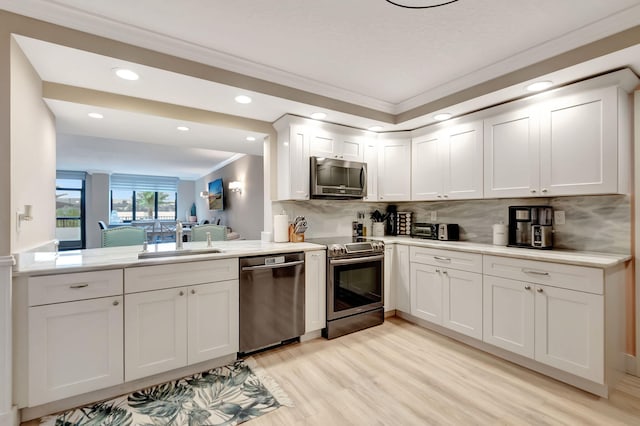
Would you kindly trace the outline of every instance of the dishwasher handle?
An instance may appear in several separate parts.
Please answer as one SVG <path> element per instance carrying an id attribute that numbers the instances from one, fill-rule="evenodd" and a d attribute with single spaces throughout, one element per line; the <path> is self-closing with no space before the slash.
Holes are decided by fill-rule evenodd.
<path id="1" fill-rule="evenodd" d="M 267 265 L 248 266 L 244 267 L 241 268 L 242 271 L 248 271 L 268 269 L 272 269 L 288 267 L 304 264 L 305 260 L 300 260 L 298 261 L 297 261 Z"/>

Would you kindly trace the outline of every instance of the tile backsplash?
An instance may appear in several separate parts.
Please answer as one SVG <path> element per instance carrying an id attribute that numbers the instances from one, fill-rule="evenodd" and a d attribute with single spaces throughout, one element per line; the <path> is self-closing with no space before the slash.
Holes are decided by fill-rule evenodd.
<path id="1" fill-rule="evenodd" d="M 605 195 L 601 196 L 586 196 L 547 198 L 472 200 L 421 202 L 374 203 L 336 200 L 284 201 L 272 202 L 273 214 L 280 214 L 283 209 L 292 218 L 298 215 L 305 216 L 309 225 L 306 238 L 333 236 L 351 236 L 351 222 L 356 220 L 358 210 L 365 212 L 367 230 L 371 229 L 369 214 L 376 209 L 385 212 L 389 204 L 395 204 L 398 211 L 411 211 L 415 222 L 433 222 L 456 223 L 460 225 L 460 239 L 465 241 L 492 244 L 492 225 L 501 222 L 508 223 L 508 207 L 515 205 L 550 205 L 557 211 L 565 211 L 566 223 L 561 225 L 554 224 L 554 248 L 622 254 L 629 254 L 631 245 L 630 204 L 630 197 L 625 195 Z M 430 220 L 434 212 L 437 220 Z"/>

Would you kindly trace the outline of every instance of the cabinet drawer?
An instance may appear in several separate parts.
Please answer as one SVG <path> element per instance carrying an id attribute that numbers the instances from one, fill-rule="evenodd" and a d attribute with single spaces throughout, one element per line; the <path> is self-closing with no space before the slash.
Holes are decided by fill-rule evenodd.
<path id="1" fill-rule="evenodd" d="M 443 250 L 410 246 L 410 262 L 420 263 L 425 264 L 472 272 L 482 273 L 482 254 L 470 253 L 447 250 Z"/>
<path id="2" fill-rule="evenodd" d="M 122 269 L 112 270 L 33 277 L 28 278 L 28 305 L 33 306 L 111 296 L 123 294 L 123 273 Z"/>
<path id="3" fill-rule="evenodd" d="M 576 266 L 529 260 L 484 255 L 484 274 L 494 276 L 547 285 L 555 287 L 598 294 L 603 294 L 603 270 L 595 268 Z"/>
<path id="4" fill-rule="evenodd" d="M 125 279 L 125 293 L 131 293 L 176 287 L 236 279 L 239 275 L 237 258 L 171 264 L 126 268 L 124 273 Z"/>

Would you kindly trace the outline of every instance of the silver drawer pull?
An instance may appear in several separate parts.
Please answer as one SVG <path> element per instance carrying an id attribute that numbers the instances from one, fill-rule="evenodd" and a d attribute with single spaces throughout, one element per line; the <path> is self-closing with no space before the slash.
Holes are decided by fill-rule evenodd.
<path id="1" fill-rule="evenodd" d="M 539 293 L 543 293 L 543 289 L 542 288 L 538 288 L 535 290 Z"/>
<path id="2" fill-rule="evenodd" d="M 436 260 L 439 260 L 444 261 L 451 262 L 451 259 L 449 258 L 438 256 L 434 256 L 432 257 Z"/>
<path id="3" fill-rule="evenodd" d="M 75 284 L 70 286 L 71 289 L 76 289 L 88 287 L 89 284 L 85 283 L 83 284 Z"/>
<path id="4" fill-rule="evenodd" d="M 531 288 L 531 286 L 529 285 L 525 285 L 524 288 L 526 290 L 530 290 Z"/>
<path id="5" fill-rule="evenodd" d="M 113 306 L 117 306 L 119 305 L 119 301 L 117 300 L 115 300 L 112 302 Z"/>
<path id="6" fill-rule="evenodd" d="M 534 270 L 522 269 L 522 272 L 529 274 L 540 275 L 544 276 L 548 276 L 550 275 L 549 272 L 537 271 Z"/>

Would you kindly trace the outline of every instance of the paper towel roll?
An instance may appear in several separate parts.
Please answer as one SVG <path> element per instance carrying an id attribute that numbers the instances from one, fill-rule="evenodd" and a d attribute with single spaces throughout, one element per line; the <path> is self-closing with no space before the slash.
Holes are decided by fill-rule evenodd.
<path id="1" fill-rule="evenodd" d="M 507 228 L 505 224 L 499 223 L 501 224 L 493 224 L 493 245 L 507 246 Z"/>
<path id="2" fill-rule="evenodd" d="M 288 215 L 274 215 L 274 229 L 273 234 L 274 242 L 289 242 L 288 225 Z"/>

